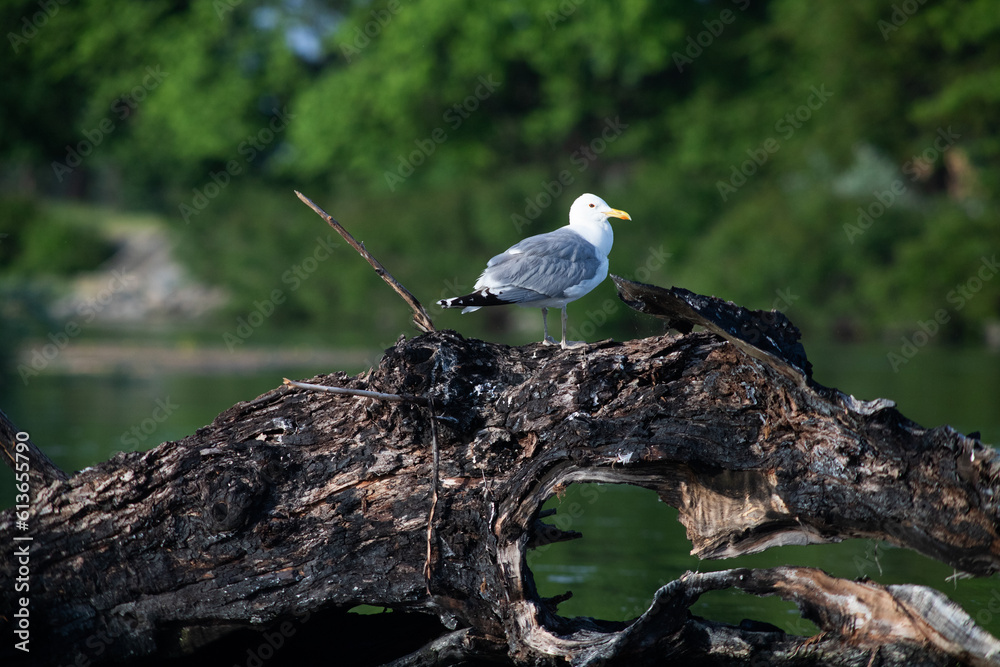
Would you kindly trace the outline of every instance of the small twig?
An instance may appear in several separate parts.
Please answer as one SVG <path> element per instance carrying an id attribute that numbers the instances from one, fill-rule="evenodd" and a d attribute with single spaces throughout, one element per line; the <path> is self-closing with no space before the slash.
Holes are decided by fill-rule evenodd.
<path id="1" fill-rule="evenodd" d="M 410 307 L 413 313 L 413 323 L 421 332 L 431 332 L 436 330 L 429 315 L 417 299 L 390 274 L 381 263 L 370 254 L 362 243 L 358 242 L 342 225 L 305 195 L 296 190 L 295 194 L 330 225 L 350 245 L 371 265 L 376 272 Z"/>
<path id="2" fill-rule="evenodd" d="M 429 404 L 431 415 L 430 423 L 432 442 L 432 494 L 431 506 L 428 517 L 426 543 L 426 557 L 424 571 L 427 596 L 432 596 L 430 585 L 432 572 L 432 554 L 433 522 L 438 500 L 439 470 L 439 451 L 437 437 L 437 431 L 434 416 L 435 409 L 433 399 L 429 399 Z"/>
<path id="3" fill-rule="evenodd" d="M 356 389 L 322 385 L 295 381 L 284 377 L 283 384 L 309 390 L 325 392 L 346 395 L 358 396 L 393 402 L 414 403 L 423 406 L 428 406 L 428 399 L 423 397 L 406 394 L 393 394 Z"/>
<path id="4" fill-rule="evenodd" d="M 294 381 L 284 377 L 283 384 L 309 390 L 339 394 L 364 397 L 393 402 L 415 403 L 430 408 L 430 425 L 432 445 L 431 505 L 428 516 L 426 536 L 426 554 L 424 570 L 426 589 L 428 596 L 432 595 L 430 586 L 432 571 L 433 537 L 433 525 L 438 499 L 439 477 L 439 466 L 440 462 L 434 401 L 430 399 L 418 396 L 403 394 L 393 394 Z"/>
<path id="5" fill-rule="evenodd" d="M 966 572 L 962 572 L 955 568 L 953 568 L 953 574 L 944 579 L 953 583 L 957 590 L 957 581 L 960 579 L 968 579 L 975 576 Z"/>

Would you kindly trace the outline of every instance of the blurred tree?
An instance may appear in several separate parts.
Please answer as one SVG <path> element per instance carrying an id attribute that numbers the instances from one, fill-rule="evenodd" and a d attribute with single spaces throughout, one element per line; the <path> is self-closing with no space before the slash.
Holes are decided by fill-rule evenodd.
<path id="1" fill-rule="evenodd" d="M 948 289 L 971 276 L 1000 241 L 997 195 L 1000 187 L 1000 18 L 990 0 L 814 3 L 736 0 L 666 3 L 642 0 L 615 3 L 503 0 L 485 5 L 467 0 L 346 2 L 234 0 L 194 3 L 161 0 L 121 5 L 102 0 L 66 3 L 11 2 L 0 8 L 13 56 L 0 61 L 6 82 L 0 113 L 0 148 L 8 167 L 31 165 L 43 188 L 93 195 L 102 174 L 114 173 L 129 203 L 163 210 L 191 248 L 188 255 L 203 273 L 234 288 L 234 312 L 245 312 L 315 245 L 313 232 L 282 229 L 283 212 L 297 207 L 289 186 L 326 193 L 336 204 L 326 206 L 362 237 L 376 238 L 382 259 L 427 302 L 474 278 L 487 257 L 521 237 L 563 224 L 570 200 L 590 189 L 633 214 L 634 223 L 620 226 L 611 271 L 636 274 L 664 245 L 671 257 L 649 277 L 771 308 L 780 289 L 804 295 L 785 307 L 826 329 L 847 318 L 856 333 L 911 326 L 943 306 L 970 332 L 999 313 L 1000 280 L 987 282 L 966 309 L 947 304 Z M 406 317 L 385 325 L 378 282 L 345 264 L 334 279 L 306 281 L 272 322 L 365 323 L 391 337 Z M 445 313 L 441 320 L 480 335 L 490 324 L 517 325 L 517 314 L 463 320 Z M 631 317 L 621 310 L 601 333 L 625 334 Z M 586 314 L 609 298 L 610 288 L 579 303 Z"/>

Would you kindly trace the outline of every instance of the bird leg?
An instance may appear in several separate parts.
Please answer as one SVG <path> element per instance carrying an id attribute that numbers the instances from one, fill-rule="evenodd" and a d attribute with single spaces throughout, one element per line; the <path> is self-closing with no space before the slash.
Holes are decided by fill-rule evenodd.
<path id="1" fill-rule="evenodd" d="M 567 316 L 567 306 L 563 306 L 562 311 L 562 336 L 561 347 L 564 349 L 568 349 L 580 347 L 588 345 L 585 341 L 567 341 L 566 338 L 568 317 Z"/>
<path id="2" fill-rule="evenodd" d="M 557 341 L 548 334 L 547 323 L 547 317 L 548 309 L 546 307 L 541 308 L 543 319 L 543 339 L 542 343 L 548 345 L 553 345 L 558 344 Z M 564 326 L 563 342 L 565 342 L 565 328 Z"/>

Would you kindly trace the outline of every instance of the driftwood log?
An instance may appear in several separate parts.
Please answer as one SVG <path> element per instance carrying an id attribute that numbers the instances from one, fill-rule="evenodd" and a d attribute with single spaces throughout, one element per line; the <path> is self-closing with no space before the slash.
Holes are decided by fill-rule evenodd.
<path id="1" fill-rule="evenodd" d="M 539 598 L 525 554 L 541 544 L 580 537 L 544 523 L 541 508 L 547 499 L 575 481 L 645 486 L 678 510 L 696 555 L 723 559 L 780 545 L 874 538 L 912 549 L 973 575 L 986 576 L 1000 569 L 1000 461 L 992 449 L 947 427 L 927 430 L 903 417 L 887 399 L 865 402 L 815 383 L 795 328 L 779 313 L 750 312 L 720 300 L 617 280 L 620 296 L 631 306 L 669 321 L 681 334 L 567 350 L 538 344 L 514 348 L 435 331 L 396 343 L 377 368 L 353 378 L 340 373 L 312 378 L 313 383 L 392 394 L 398 399 L 331 394 L 286 385 L 230 409 L 190 436 L 143 453 L 124 453 L 64 480 L 49 466 L 36 468 L 30 510 L 0 514 L 0 541 L 30 536 L 30 655 L 12 647 L 22 610 L 13 586 L 20 567 L 15 558 L 0 561 L 2 664 L 95 664 L 199 659 L 212 664 L 259 665 L 279 654 L 276 664 L 553 665 L 765 664 L 890 665 L 1000 664 L 1000 642 L 976 626 L 964 611 L 933 589 L 837 579 L 815 569 L 795 567 L 686 574 L 657 591 L 651 608 L 631 623 L 561 617 L 557 599 Z M 822 631 L 814 637 L 791 636 L 765 623 L 729 625 L 694 616 L 688 608 L 705 591 L 731 588 L 789 599 Z M 360 604 L 384 607 L 392 612 L 362 616 L 347 611 Z"/>

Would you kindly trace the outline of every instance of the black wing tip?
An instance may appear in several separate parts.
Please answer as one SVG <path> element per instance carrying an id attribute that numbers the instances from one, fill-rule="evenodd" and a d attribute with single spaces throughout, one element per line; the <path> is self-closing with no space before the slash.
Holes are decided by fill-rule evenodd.
<path id="1" fill-rule="evenodd" d="M 470 307 L 478 307 L 509 304 L 510 302 L 502 300 L 499 296 L 489 291 L 489 289 L 484 289 L 466 295 L 440 300 L 436 303 L 443 308 Z"/>

